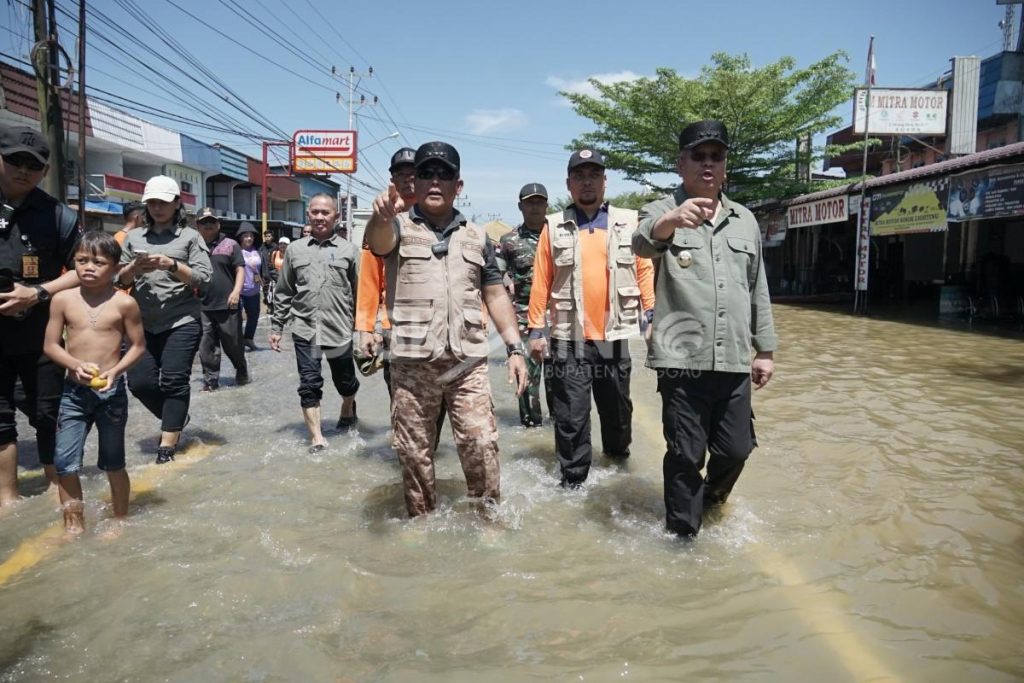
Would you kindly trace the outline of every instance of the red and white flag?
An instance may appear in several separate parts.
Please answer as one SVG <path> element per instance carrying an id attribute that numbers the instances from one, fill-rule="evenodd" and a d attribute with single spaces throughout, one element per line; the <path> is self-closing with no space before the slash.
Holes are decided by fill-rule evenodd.
<path id="1" fill-rule="evenodd" d="M 876 68 L 873 47 L 874 38 L 872 35 L 869 42 L 869 46 L 867 62 L 865 78 L 865 85 L 872 88 L 876 83 Z"/>

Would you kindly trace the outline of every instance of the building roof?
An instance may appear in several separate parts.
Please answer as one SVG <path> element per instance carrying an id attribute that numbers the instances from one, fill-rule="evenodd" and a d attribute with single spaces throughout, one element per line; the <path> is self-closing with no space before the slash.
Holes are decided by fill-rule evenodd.
<path id="1" fill-rule="evenodd" d="M 1024 142 L 1018 142 L 1000 147 L 896 173 L 868 179 L 865 185 L 866 190 L 942 175 L 946 175 L 1024 156 Z M 844 194 L 860 193 L 861 183 L 857 182 L 789 199 L 782 202 L 784 206 L 806 203 Z"/>

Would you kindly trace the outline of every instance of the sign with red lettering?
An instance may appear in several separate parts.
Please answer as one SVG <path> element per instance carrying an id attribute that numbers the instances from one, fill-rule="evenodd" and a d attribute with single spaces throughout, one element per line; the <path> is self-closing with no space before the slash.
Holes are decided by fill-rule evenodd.
<path id="1" fill-rule="evenodd" d="M 291 165 L 293 173 L 339 173 L 346 174 L 356 172 L 357 162 L 356 131 L 300 130 L 294 133 L 291 149 Z"/>
<path id="2" fill-rule="evenodd" d="M 869 134 L 890 135 L 945 135 L 948 91 L 941 89 L 894 89 L 874 88 L 870 90 L 870 112 L 867 114 L 867 89 L 856 88 L 854 99 L 854 133 L 863 135 L 865 131 L 865 117 L 870 116 Z"/>
<path id="3" fill-rule="evenodd" d="M 848 198 L 846 194 L 806 203 L 793 205 L 787 208 L 787 221 L 789 229 L 835 222 L 844 222 L 848 219 L 849 213 Z"/>

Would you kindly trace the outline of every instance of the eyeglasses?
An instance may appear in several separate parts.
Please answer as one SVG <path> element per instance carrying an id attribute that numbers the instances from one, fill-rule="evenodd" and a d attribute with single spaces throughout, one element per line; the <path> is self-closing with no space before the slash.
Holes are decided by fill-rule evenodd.
<path id="1" fill-rule="evenodd" d="M 450 181 L 455 179 L 455 172 L 451 170 L 437 167 L 425 168 L 417 169 L 416 174 L 417 179 L 430 180 L 437 178 L 443 181 Z"/>
<path id="2" fill-rule="evenodd" d="M 4 164 L 16 168 L 26 168 L 30 171 L 37 172 L 45 169 L 45 164 L 28 155 L 3 155 Z"/>
<path id="3" fill-rule="evenodd" d="M 697 163 L 703 163 L 706 159 L 716 163 L 724 161 L 726 157 L 725 153 L 721 152 L 713 152 L 709 153 L 703 152 L 691 152 L 689 156 L 691 160 Z"/>

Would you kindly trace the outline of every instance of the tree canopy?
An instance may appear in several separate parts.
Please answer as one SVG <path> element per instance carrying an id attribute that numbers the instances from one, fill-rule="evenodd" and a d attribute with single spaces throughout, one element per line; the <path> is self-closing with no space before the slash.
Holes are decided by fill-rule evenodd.
<path id="1" fill-rule="evenodd" d="M 679 133 L 687 124 L 704 119 L 723 120 L 730 134 L 727 193 L 741 200 L 788 197 L 812 190 L 807 183 L 796 180 L 796 138 L 818 134 L 842 124 L 844 117 L 833 113 L 837 106 L 851 98 L 855 75 L 845 66 L 849 58 L 840 50 L 807 67 L 798 69 L 794 59 L 788 56 L 760 68 L 752 68 L 749 56 L 715 53 L 696 78 L 686 78 L 669 68 L 658 68 L 655 77 L 608 84 L 590 79 L 599 96 L 563 91 L 576 113 L 595 122 L 596 130 L 577 137 L 570 147 L 576 149 L 587 146 L 601 150 L 608 168 L 622 171 L 629 179 L 661 191 L 669 189 L 651 183 L 650 176 L 662 173 L 675 173 Z M 824 149 L 812 149 L 812 159 L 820 159 Z"/>

